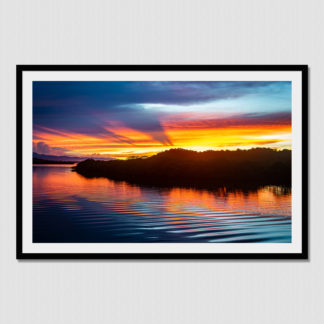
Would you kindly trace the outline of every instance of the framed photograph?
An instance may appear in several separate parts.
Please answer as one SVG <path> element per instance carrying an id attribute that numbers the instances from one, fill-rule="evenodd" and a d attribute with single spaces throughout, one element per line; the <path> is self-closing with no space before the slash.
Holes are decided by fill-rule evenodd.
<path id="1" fill-rule="evenodd" d="M 308 259 L 308 107 L 308 67 L 303 65 L 157 65 L 17 65 L 17 259 Z"/>

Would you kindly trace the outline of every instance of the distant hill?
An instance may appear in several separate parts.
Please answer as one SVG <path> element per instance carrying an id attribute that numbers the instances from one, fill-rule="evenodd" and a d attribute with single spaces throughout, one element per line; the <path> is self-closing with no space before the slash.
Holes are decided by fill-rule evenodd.
<path id="1" fill-rule="evenodd" d="M 107 177 L 116 180 L 121 180 L 139 184 L 162 186 L 193 186 L 212 187 L 233 185 L 234 186 L 265 185 L 291 185 L 291 151 L 287 150 L 277 151 L 272 149 L 262 148 L 254 148 L 256 149 L 229 151 L 212 151 L 198 152 L 181 149 L 173 149 L 159 153 L 153 156 L 146 158 L 140 158 L 123 161 L 122 160 L 108 161 L 96 161 L 89 159 L 79 163 L 74 169 L 79 173 L 87 177 Z"/>
<path id="2" fill-rule="evenodd" d="M 78 162 L 83 161 L 89 158 L 90 157 L 85 157 L 67 156 L 59 156 L 51 155 L 41 154 L 34 152 L 33 153 L 33 159 L 38 159 L 50 161 L 68 162 L 72 162 L 74 163 Z M 113 160 L 110 158 L 101 158 L 99 155 L 98 157 L 96 156 L 95 160 L 101 160 L 106 161 Z"/>
<path id="3" fill-rule="evenodd" d="M 78 157 L 64 156 L 59 156 L 51 155 L 39 154 L 35 152 L 33 152 L 33 159 L 38 159 L 50 161 L 58 161 L 63 162 L 61 161 L 69 162 L 73 162 L 73 163 L 85 160 L 85 158 Z"/>
<path id="4" fill-rule="evenodd" d="M 77 162 L 78 161 L 60 161 L 46 160 L 37 158 L 33 158 L 33 164 L 73 164 Z"/>

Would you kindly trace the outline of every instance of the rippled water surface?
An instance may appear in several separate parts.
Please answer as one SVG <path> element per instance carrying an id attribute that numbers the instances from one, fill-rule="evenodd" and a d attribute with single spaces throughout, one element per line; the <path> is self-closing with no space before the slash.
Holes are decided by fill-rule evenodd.
<path id="1" fill-rule="evenodd" d="M 33 242 L 197 242 L 291 242 L 291 193 L 283 187 L 274 186 L 261 188 L 255 191 L 230 191 L 223 188 L 213 191 L 179 188 L 165 189 L 141 187 L 122 182 L 117 182 L 102 178 L 88 179 L 76 173 L 71 171 L 71 165 L 60 166 L 56 165 L 47 166 L 46 165 L 33 166 Z"/>

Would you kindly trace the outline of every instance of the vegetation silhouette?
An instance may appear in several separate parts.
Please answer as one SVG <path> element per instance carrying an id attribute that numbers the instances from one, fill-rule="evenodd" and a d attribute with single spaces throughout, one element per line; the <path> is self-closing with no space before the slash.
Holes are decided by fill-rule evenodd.
<path id="1" fill-rule="evenodd" d="M 134 184 L 165 187 L 172 186 L 177 186 L 210 188 L 223 186 L 234 187 L 257 187 L 265 185 L 282 185 L 286 187 L 291 187 L 291 150 L 285 150 L 279 151 L 268 148 L 254 148 L 249 150 L 241 150 L 231 151 L 227 150 L 198 152 L 184 149 L 171 149 L 147 158 L 134 158 L 127 160 L 100 161 L 89 159 L 78 163 L 73 169 L 80 174 L 86 177 L 106 177 L 113 180 L 126 181 Z"/>

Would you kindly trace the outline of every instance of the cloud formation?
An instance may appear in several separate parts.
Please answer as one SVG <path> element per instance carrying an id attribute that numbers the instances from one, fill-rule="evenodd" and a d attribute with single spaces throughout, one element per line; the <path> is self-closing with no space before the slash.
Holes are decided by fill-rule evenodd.
<path id="1" fill-rule="evenodd" d="M 215 129 L 229 127 L 235 127 L 270 126 L 287 125 L 291 125 L 291 114 L 287 112 L 283 112 L 279 113 L 259 114 L 258 113 L 250 114 L 244 114 L 232 115 L 229 117 L 213 119 L 214 118 L 206 119 L 177 120 L 175 121 L 171 120 L 165 123 L 165 127 L 169 129 L 177 128 L 184 129 Z"/>
<path id="2" fill-rule="evenodd" d="M 34 150 L 39 153 L 48 154 L 59 154 L 76 151 L 83 154 L 91 154 L 100 152 L 91 149 L 101 150 L 102 154 L 111 154 L 113 147 L 127 147 L 136 150 L 147 146 L 164 148 L 170 146 L 176 146 L 179 141 L 172 129 L 190 130 L 247 127 L 279 125 L 289 125 L 291 110 L 291 83 L 283 81 L 273 82 L 248 81 L 236 82 L 224 82 L 220 81 L 210 82 L 121 81 L 93 82 L 42 81 L 33 83 L 33 122 Z"/>
<path id="3" fill-rule="evenodd" d="M 157 113 L 149 109 L 144 109 L 142 105 L 157 104 L 162 104 L 166 105 L 175 104 L 184 106 L 189 105 L 206 103 L 211 101 L 238 98 L 254 95 L 267 95 L 269 99 L 285 96 L 289 98 L 290 82 L 144 82 L 113 82 L 33 82 L 33 90 L 34 124 L 60 130 L 67 130 L 88 135 L 96 134 L 98 136 L 114 136 L 113 132 L 107 128 L 105 121 L 117 120 L 123 122 L 126 126 L 148 134 L 154 139 L 163 144 L 172 145 L 172 141 L 165 132 L 159 118 L 159 113 L 163 113 L 163 109 Z M 123 141 L 127 139 L 119 138 Z"/>
<path id="4" fill-rule="evenodd" d="M 66 154 L 67 150 L 63 148 L 57 147 L 51 147 L 47 144 L 41 141 L 39 142 L 33 142 L 33 152 L 35 152 L 39 154 L 54 155 L 62 155 Z"/>

